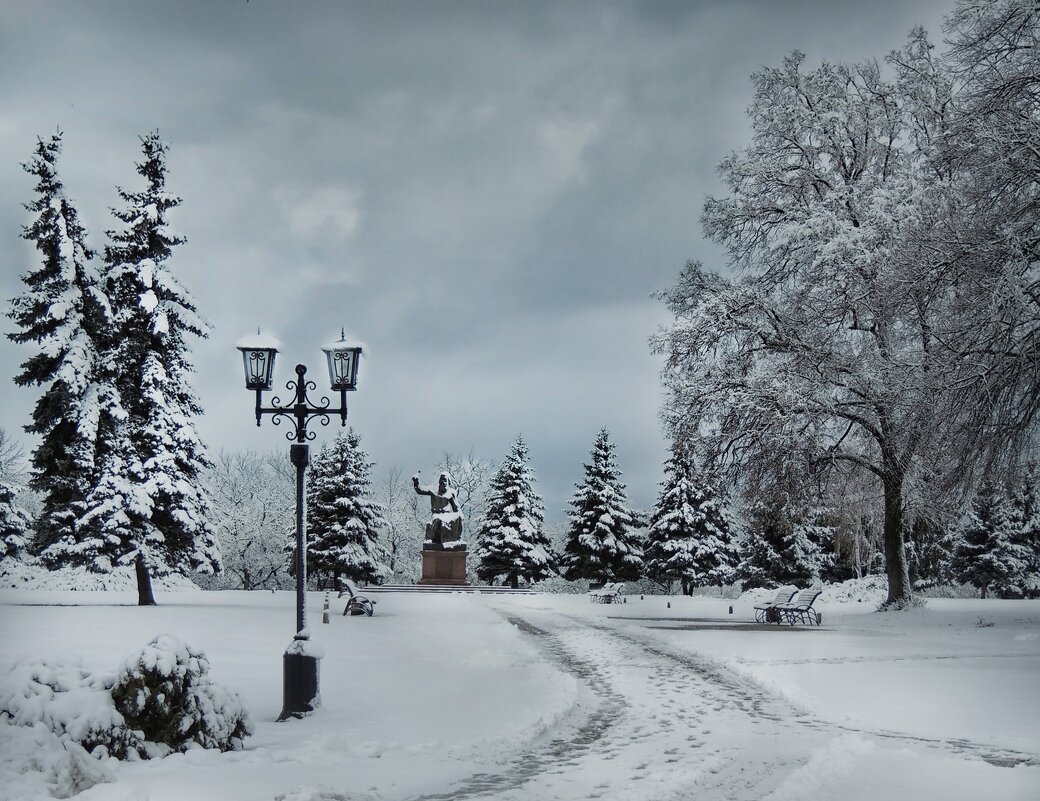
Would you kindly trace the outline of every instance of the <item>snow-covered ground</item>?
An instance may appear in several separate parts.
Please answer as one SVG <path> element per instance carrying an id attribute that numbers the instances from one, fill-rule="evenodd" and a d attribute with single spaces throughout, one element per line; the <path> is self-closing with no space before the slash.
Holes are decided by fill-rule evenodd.
<path id="1" fill-rule="evenodd" d="M 322 708 L 306 720 L 275 723 L 281 704 L 281 653 L 292 637 L 293 593 L 184 591 L 160 593 L 158 608 L 137 608 L 133 592 L 0 591 L 3 679 L 17 659 L 80 662 L 86 670 L 107 673 L 159 633 L 172 633 L 207 653 L 213 679 L 239 692 L 257 727 L 243 752 L 192 751 L 156 760 L 102 764 L 101 781 L 75 797 L 89 800 L 274 799 L 301 801 L 486 798 L 767 799 L 844 798 L 1036 799 L 1040 790 L 1040 602 L 937 600 L 909 613 L 874 614 L 872 603 L 824 601 L 822 628 L 750 626 L 752 599 L 629 597 L 624 605 L 591 605 L 585 596 L 380 594 L 374 618 L 347 618 L 335 597 L 330 625 L 321 624 L 323 592 L 308 595 L 311 631 L 325 652 L 321 673 Z M 61 759 L 43 739 L 34 751 L 0 725 L 0 799 L 46 798 L 63 790 Z"/>

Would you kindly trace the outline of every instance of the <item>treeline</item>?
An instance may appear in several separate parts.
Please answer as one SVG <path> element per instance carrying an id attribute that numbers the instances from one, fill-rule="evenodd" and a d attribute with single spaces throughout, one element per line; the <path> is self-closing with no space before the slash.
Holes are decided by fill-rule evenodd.
<path id="1" fill-rule="evenodd" d="M 665 464 L 660 493 L 649 511 L 630 509 L 609 431 L 598 432 L 562 525 L 548 529 L 527 444 L 518 436 L 499 466 L 473 455 L 445 454 L 437 468 L 452 475 L 457 499 L 467 521 L 464 533 L 472 548 L 471 571 L 475 582 L 534 585 L 555 577 L 598 584 L 610 581 L 641 582 L 647 590 L 691 594 L 698 588 L 736 585 L 742 590 L 791 584 L 805 586 L 881 573 L 885 566 L 880 531 L 865 518 L 850 528 L 836 507 L 805 507 L 789 494 L 739 511 L 716 482 L 696 467 L 690 447 L 674 447 Z M 412 583 L 420 577 L 422 533 L 430 511 L 394 467 L 378 485 L 372 481 L 373 465 L 352 428 L 319 448 L 308 476 L 308 574 L 312 587 L 335 587 L 338 576 L 366 583 Z M 918 591 L 959 583 L 1002 598 L 1033 597 L 1040 591 L 1040 512 L 1037 508 L 1037 471 L 1031 468 L 1021 482 L 1006 486 L 985 483 L 960 522 L 946 529 L 918 524 L 907 534 L 911 578 Z M 295 476 L 284 453 L 221 451 L 202 477 L 212 508 L 213 529 L 223 555 L 223 574 L 197 580 L 207 587 L 251 590 L 292 587 Z M 18 495 L 20 450 L 0 431 L 0 532 L 5 558 L 23 558 L 32 537 L 31 517 L 22 508 L 29 499 Z"/>

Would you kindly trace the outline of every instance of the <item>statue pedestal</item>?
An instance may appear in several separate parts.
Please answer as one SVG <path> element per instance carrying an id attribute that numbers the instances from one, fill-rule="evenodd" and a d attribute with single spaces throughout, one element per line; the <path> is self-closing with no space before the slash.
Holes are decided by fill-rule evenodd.
<path id="1" fill-rule="evenodd" d="M 466 578 L 466 546 L 452 549 L 424 545 L 422 553 L 422 576 L 417 584 L 424 585 L 445 585 L 468 586 Z"/>

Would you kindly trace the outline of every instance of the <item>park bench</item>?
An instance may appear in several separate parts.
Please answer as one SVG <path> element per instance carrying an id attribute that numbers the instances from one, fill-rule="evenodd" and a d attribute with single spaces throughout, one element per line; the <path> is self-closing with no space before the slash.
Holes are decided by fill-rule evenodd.
<path id="1" fill-rule="evenodd" d="M 811 624 L 820 625 L 822 617 L 818 611 L 813 608 L 814 601 L 821 595 L 822 590 L 810 588 L 800 591 L 790 602 L 776 605 L 775 609 L 779 616 L 778 625 L 781 619 L 793 626 L 796 621 Z"/>
<path id="2" fill-rule="evenodd" d="M 594 603 L 619 603 L 621 600 L 621 595 L 625 586 L 624 583 L 605 583 L 603 586 L 595 589 L 590 589 L 589 594 L 590 600 Z"/>
<path id="3" fill-rule="evenodd" d="M 357 587 L 352 580 L 340 578 L 339 580 L 340 590 L 337 597 L 349 596 L 347 603 L 344 609 L 343 615 L 366 615 L 371 617 L 374 612 L 374 607 L 375 601 L 359 594 Z"/>
<path id="4" fill-rule="evenodd" d="M 779 588 L 774 598 L 768 602 L 754 606 L 756 622 L 780 622 L 779 615 L 777 609 L 778 605 L 790 603 L 798 591 L 796 587 L 789 586 Z"/>

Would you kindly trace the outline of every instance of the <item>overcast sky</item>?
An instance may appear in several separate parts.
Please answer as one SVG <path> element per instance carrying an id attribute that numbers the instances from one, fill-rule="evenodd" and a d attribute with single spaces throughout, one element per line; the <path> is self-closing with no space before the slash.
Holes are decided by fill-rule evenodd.
<path id="1" fill-rule="evenodd" d="M 748 138 L 749 74 L 799 48 L 817 62 L 881 57 L 900 45 L 911 26 L 923 23 L 941 47 L 941 22 L 954 0 L 820 0 L 816 2 L 288 2 L 284 0 L 144 0 L 68 2 L 0 0 L 0 298 L 21 293 L 20 275 L 37 264 L 35 253 L 19 236 L 34 183 L 22 169 L 39 135 L 65 132 L 61 174 L 96 247 L 102 247 L 118 185 L 137 189 L 138 135 L 157 128 L 170 146 L 168 187 L 184 199 L 171 224 L 189 238 L 169 262 L 212 325 L 211 337 L 194 345 L 198 391 L 207 413 L 198 426 L 212 448 L 288 449 L 281 429 L 255 427 L 234 341 L 259 326 L 282 341 L 279 384 L 303 361 L 322 387 L 328 385 L 320 346 L 345 330 L 368 346 L 363 383 L 350 397 L 351 418 L 381 477 L 390 465 L 431 473 L 443 451 L 469 452 L 499 461 L 518 432 L 525 436 L 550 520 L 561 515 L 600 426 L 611 430 L 633 506 L 646 508 L 654 501 L 666 448 L 658 422 L 659 362 L 648 351 L 647 338 L 667 317 L 651 293 L 668 287 L 686 259 L 724 268 L 719 251 L 703 238 L 698 221 L 705 195 L 719 192 L 715 165 Z M 37 393 L 8 384 L 0 399 L 0 424 L 19 437 Z M 0 343 L 1 373 L 12 377 L 30 349 Z"/>

